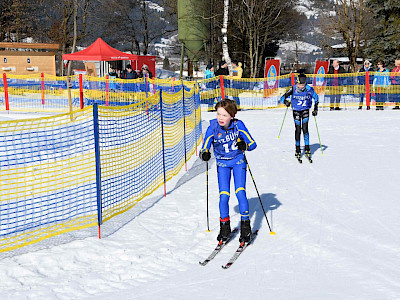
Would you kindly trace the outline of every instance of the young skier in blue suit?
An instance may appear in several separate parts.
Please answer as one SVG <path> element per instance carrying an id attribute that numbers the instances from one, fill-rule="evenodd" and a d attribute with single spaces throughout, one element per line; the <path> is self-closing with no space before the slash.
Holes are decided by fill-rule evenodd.
<path id="1" fill-rule="evenodd" d="M 242 121 L 234 118 L 237 112 L 237 106 L 235 101 L 226 99 L 221 101 L 216 104 L 217 118 L 210 121 L 210 125 L 206 132 L 202 149 L 199 155 L 203 161 L 208 161 L 211 156 L 209 151 L 212 144 L 213 146 L 217 164 L 218 179 L 220 200 L 219 204 L 220 214 L 220 232 L 217 238 L 218 241 L 225 241 L 229 238 L 231 231 L 229 210 L 230 186 L 231 172 L 233 172 L 236 196 L 238 200 L 241 217 L 241 229 L 240 242 L 249 242 L 251 234 L 251 230 L 249 212 L 249 204 L 246 195 L 246 176 L 247 166 L 244 158 L 243 151 L 250 151 L 255 149 L 257 145 Z"/>
<path id="2" fill-rule="evenodd" d="M 300 142 L 301 128 L 303 132 L 305 147 L 305 153 L 308 158 L 311 158 L 311 153 L 309 143 L 308 120 L 309 122 L 309 111 L 312 105 L 312 99 L 314 99 L 314 108 L 312 114 L 313 116 L 317 116 L 318 110 L 318 106 L 319 98 L 314 89 L 306 84 L 307 78 L 305 74 L 301 74 L 298 76 L 299 80 L 298 83 L 293 86 L 281 97 L 280 101 L 288 107 L 292 104 L 294 122 L 295 124 L 295 140 L 296 150 L 295 155 L 300 161 L 301 153 L 300 146 Z M 286 100 L 291 95 L 291 101 Z"/>

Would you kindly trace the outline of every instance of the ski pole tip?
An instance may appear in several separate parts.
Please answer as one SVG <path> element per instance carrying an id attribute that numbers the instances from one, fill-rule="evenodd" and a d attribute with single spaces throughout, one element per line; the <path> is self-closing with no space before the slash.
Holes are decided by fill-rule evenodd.
<path id="1" fill-rule="evenodd" d="M 276 234 L 273 230 L 272 232 L 271 230 L 270 235 L 276 235 Z"/>
<path id="2" fill-rule="evenodd" d="M 212 232 L 209 230 L 205 231 L 208 232 Z"/>

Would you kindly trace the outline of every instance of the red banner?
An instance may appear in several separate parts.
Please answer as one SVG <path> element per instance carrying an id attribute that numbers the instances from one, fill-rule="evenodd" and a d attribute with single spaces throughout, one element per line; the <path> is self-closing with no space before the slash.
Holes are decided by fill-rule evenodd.
<path id="1" fill-rule="evenodd" d="M 317 75 L 314 78 L 313 83 L 314 89 L 318 95 L 319 94 L 322 93 L 326 84 L 325 76 L 328 72 L 329 68 L 329 62 L 327 61 L 316 61 L 315 73 L 313 74 Z"/>
<path id="2" fill-rule="evenodd" d="M 267 88 L 271 89 L 272 88 L 278 88 L 279 84 L 278 83 L 278 78 L 277 78 L 280 74 L 280 60 L 276 59 L 272 59 L 270 60 L 266 60 L 265 63 L 265 70 L 264 77 L 268 79 L 266 80 Z"/>

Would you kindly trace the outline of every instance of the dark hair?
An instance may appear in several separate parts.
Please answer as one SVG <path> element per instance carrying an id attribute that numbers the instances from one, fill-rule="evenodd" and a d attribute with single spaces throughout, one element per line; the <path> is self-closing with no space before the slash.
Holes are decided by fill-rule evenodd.
<path id="1" fill-rule="evenodd" d="M 236 101 L 228 99 L 226 99 L 219 101 L 215 106 L 216 111 L 219 107 L 220 107 L 224 108 L 229 114 L 230 116 L 234 118 L 237 112 L 237 105 Z"/>
<path id="2" fill-rule="evenodd" d="M 131 64 L 129 64 L 125 67 L 128 69 L 128 68 L 131 69 L 132 69 Z"/>
<path id="3" fill-rule="evenodd" d="M 211 63 L 207 65 L 206 68 L 206 69 L 211 70 L 212 67 L 213 69 L 213 65 Z"/>
<path id="4" fill-rule="evenodd" d="M 298 76 L 299 82 L 301 84 L 305 84 L 307 79 L 307 77 L 304 73 L 300 73 Z"/>
<path id="5" fill-rule="evenodd" d="M 223 65 L 226 64 L 226 61 L 223 61 L 223 60 L 219 62 L 219 66 L 221 69 Z"/>
<path id="6" fill-rule="evenodd" d="M 238 60 L 234 59 L 236 60 L 232 60 L 231 63 L 235 63 L 233 64 L 238 65 Z"/>

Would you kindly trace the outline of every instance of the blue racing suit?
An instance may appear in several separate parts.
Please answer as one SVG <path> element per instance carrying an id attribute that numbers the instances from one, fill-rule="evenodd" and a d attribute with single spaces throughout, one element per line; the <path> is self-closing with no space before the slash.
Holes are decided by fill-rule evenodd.
<path id="1" fill-rule="evenodd" d="M 249 204 L 246 195 L 246 172 L 247 168 L 245 159 L 242 151 L 238 149 L 236 145 L 238 138 L 245 141 L 248 146 L 248 151 L 254 150 L 257 146 L 247 129 L 242 121 L 235 119 L 231 121 L 227 130 L 219 125 L 217 119 L 210 120 L 210 125 L 207 130 L 204 139 L 202 150 L 210 150 L 212 144 L 217 163 L 218 180 L 220 200 L 219 207 L 221 220 L 225 221 L 229 220 L 229 208 L 230 188 L 231 170 L 233 173 L 236 197 L 239 203 L 239 208 L 242 220 L 249 220 Z"/>
<path id="2" fill-rule="evenodd" d="M 314 99 L 316 105 L 318 106 L 319 98 L 313 88 L 308 85 L 305 85 L 304 89 L 300 91 L 296 88 L 296 85 L 295 85 L 283 95 L 280 100 L 283 104 L 287 97 L 291 96 L 291 104 L 293 111 L 293 115 L 295 126 L 295 142 L 296 146 L 300 146 L 300 142 L 301 128 L 303 131 L 304 141 L 306 146 L 309 146 L 309 135 L 308 128 L 309 114 L 309 110 L 312 105 L 312 99 Z"/>

